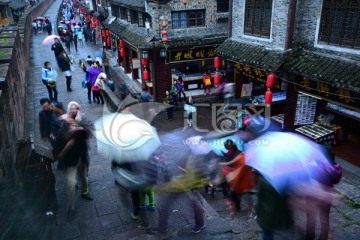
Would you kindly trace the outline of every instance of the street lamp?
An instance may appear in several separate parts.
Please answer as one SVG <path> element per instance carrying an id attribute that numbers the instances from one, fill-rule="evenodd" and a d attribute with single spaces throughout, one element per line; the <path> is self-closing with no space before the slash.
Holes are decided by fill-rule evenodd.
<path id="1" fill-rule="evenodd" d="M 167 56 L 167 51 L 165 48 L 160 50 L 160 55 L 162 58 L 166 58 Z"/>

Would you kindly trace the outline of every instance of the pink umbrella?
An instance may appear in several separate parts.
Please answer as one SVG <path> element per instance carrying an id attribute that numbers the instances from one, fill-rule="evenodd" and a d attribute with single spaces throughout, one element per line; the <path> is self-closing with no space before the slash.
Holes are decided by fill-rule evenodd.
<path id="1" fill-rule="evenodd" d="M 57 35 L 51 35 L 49 36 L 48 36 L 43 40 L 42 45 L 46 45 L 54 43 L 56 38 L 59 39 L 61 38 Z"/>
<path id="2" fill-rule="evenodd" d="M 75 23 L 75 25 L 77 21 L 74 19 L 70 21 L 72 22 L 70 23 Z"/>

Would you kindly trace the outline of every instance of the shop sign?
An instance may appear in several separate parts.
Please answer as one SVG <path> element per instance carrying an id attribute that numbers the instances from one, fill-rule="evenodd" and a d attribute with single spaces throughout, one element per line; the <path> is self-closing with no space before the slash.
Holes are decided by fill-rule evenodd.
<path id="1" fill-rule="evenodd" d="M 180 51 L 171 51 L 170 54 L 170 62 L 174 63 L 175 62 L 179 62 L 190 61 L 206 59 L 214 58 L 216 56 L 215 52 L 214 47 L 203 47 L 205 48 L 200 48 L 184 50 Z"/>
<path id="2" fill-rule="evenodd" d="M 266 83 L 267 77 L 268 74 L 265 72 L 259 69 L 254 68 L 243 64 L 238 63 L 234 65 L 234 68 L 236 72 L 244 77 L 247 77 L 258 82 Z M 277 78 L 275 82 L 274 88 L 281 89 L 281 80 L 280 82 Z"/>
<path id="3" fill-rule="evenodd" d="M 297 80 L 295 86 L 295 90 L 305 92 L 313 95 L 318 96 L 323 99 L 333 101 L 347 106 L 354 107 L 360 110 L 360 93 L 354 92 L 348 89 L 334 87 L 334 86 L 321 82 L 311 80 L 307 78 L 302 78 L 304 79 Z"/>

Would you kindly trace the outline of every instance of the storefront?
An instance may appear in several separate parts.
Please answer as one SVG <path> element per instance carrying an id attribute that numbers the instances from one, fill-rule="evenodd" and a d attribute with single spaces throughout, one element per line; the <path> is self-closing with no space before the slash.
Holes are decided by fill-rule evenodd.
<path id="1" fill-rule="evenodd" d="M 341 61 L 310 52 L 303 51 L 303 52 L 294 53 L 291 58 L 284 65 L 285 70 L 289 73 L 289 79 L 288 100 L 286 103 L 283 120 L 284 130 L 291 130 L 303 135 L 313 140 L 318 143 L 329 143 L 334 145 L 334 150 L 337 155 L 347 161 L 360 166 L 360 162 L 357 160 L 360 153 L 359 145 L 360 143 L 360 131 L 359 127 L 360 121 L 360 90 L 355 76 L 359 76 L 360 70 L 358 66 L 354 63 Z"/>
<path id="2" fill-rule="evenodd" d="M 266 84 L 268 75 L 275 72 L 280 67 L 287 55 L 286 53 L 276 51 L 266 50 L 264 47 L 238 42 L 228 39 L 215 50 L 216 54 L 225 59 L 227 63 L 227 67 L 226 68 L 228 77 L 227 80 L 235 83 L 235 98 L 246 98 L 251 97 L 255 101 L 261 104 L 265 103 L 265 97 L 264 95 L 267 90 Z M 271 115 L 283 113 L 286 96 L 287 83 L 279 78 L 275 78 L 274 86 L 270 89 L 273 95 L 271 107 Z"/>
<path id="3" fill-rule="evenodd" d="M 216 70 L 213 63 L 215 55 L 215 46 L 200 47 L 202 46 L 192 49 L 178 50 L 174 50 L 170 51 L 169 61 L 171 66 L 172 76 L 172 80 L 177 80 L 180 76 L 183 78 L 185 91 L 194 90 L 203 88 L 203 82 L 202 78 L 205 70 L 210 70 L 212 76 L 215 74 Z M 219 72 L 223 71 L 223 69 L 218 69 Z"/>

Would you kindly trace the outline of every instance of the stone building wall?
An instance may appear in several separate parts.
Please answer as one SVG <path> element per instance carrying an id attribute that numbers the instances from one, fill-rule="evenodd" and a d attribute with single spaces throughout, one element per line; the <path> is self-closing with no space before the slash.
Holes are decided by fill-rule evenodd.
<path id="1" fill-rule="evenodd" d="M 250 36 L 244 34 L 245 5 L 246 0 L 241 0 L 237 1 L 233 1 L 233 6 L 232 27 L 233 25 L 232 34 L 232 38 L 239 41 L 256 44 L 258 45 L 262 45 L 268 48 L 283 50 L 285 46 L 286 34 L 287 21 L 288 9 L 288 5 L 289 5 L 287 0 L 274 0 L 273 3 L 272 19 L 271 28 L 270 38 L 263 38 Z"/>
<path id="2" fill-rule="evenodd" d="M 180 37 L 192 35 L 201 36 L 201 35 L 216 34 L 226 33 L 228 29 L 228 23 L 219 23 L 217 19 L 228 17 L 228 13 L 217 13 L 217 0 L 200 0 L 196 1 L 180 0 L 173 0 L 175 1 L 170 1 L 166 4 L 160 4 L 152 2 L 148 3 L 147 9 L 149 13 L 152 17 L 152 25 L 154 31 L 159 31 L 159 26 L 162 22 L 159 16 L 163 16 L 165 21 L 167 21 L 168 25 L 167 29 L 169 33 L 169 37 L 173 36 Z M 172 29 L 171 14 L 172 10 L 173 11 L 200 10 L 205 8 L 205 12 L 206 18 L 204 27 L 197 27 L 182 29 Z"/>
<path id="3" fill-rule="evenodd" d="M 17 142 L 27 138 L 25 128 L 26 117 L 25 113 L 26 91 L 26 78 L 25 74 L 29 63 L 30 38 L 32 27 L 32 19 L 42 15 L 43 12 L 49 7 L 53 0 L 44 0 L 26 11 L 19 21 L 17 26 L 13 27 L 7 27 L 1 30 L 0 35 L 0 170 L 0 180 L 4 178 L 9 179 L 15 175 L 17 152 Z"/>

